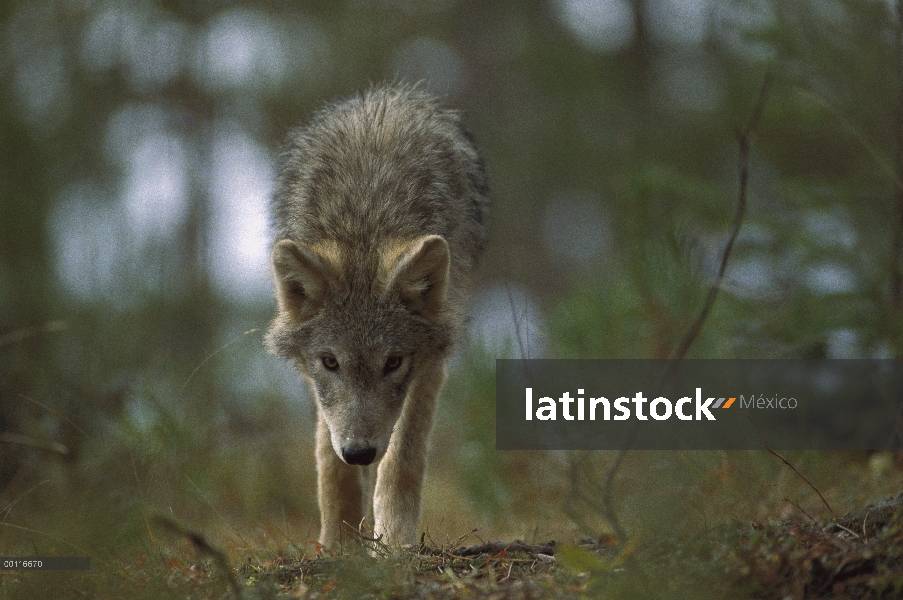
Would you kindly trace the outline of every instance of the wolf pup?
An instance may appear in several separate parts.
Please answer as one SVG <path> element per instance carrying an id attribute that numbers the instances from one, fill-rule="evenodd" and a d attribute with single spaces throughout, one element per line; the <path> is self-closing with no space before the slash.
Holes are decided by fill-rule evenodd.
<path id="1" fill-rule="evenodd" d="M 265 339 L 272 353 L 291 360 L 315 393 L 318 418 L 316 448 L 321 529 L 319 541 L 327 548 L 340 551 L 344 523 L 356 529 L 365 518 L 372 518 L 375 534 L 386 544 L 394 546 L 416 543 L 428 438 L 449 355 L 462 330 L 471 271 L 486 243 L 488 187 L 481 157 L 457 113 L 442 107 L 435 98 L 415 87 L 379 87 L 322 109 L 309 123 L 292 133 L 282 161 L 275 201 L 276 243 L 270 255 L 279 311 Z"/>

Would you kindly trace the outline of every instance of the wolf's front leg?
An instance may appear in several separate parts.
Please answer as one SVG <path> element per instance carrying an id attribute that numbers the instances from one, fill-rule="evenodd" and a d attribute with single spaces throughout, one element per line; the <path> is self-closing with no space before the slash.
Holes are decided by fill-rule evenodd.
<path id="1" fill-rule="evenodd" d="M 339 458 L 332 447 L 329 430 L 318 408 L 318 420 L 316 440 L 316 457 L 317 461 L 319 506 L 321 514 L 321 530 L 319 540 L 324 547 L 335 552 L 342 552 L 343 538 L 348 540 L 348 532 L 343 523 L 344 522 L 356 528 L 362 519 L 362 491 L 360 479 L 359 467 L 348 465 Z"/>
<path id="2" fill-rule="evenodd" d="M 417 543 L 417 528 L 419 524 L 421 505 L 421 493 L 425 470 L 428 439 L 432 426 L 438 395 L 445 380 L 445 365 L 443 360 L 429 366 L 414 383 L 409 391 L 402 412 L 391 438 L 386 454 L 379 464 L 374 493 L 374 510 L 375 532 L 387 545 L 394 546 Z"/>

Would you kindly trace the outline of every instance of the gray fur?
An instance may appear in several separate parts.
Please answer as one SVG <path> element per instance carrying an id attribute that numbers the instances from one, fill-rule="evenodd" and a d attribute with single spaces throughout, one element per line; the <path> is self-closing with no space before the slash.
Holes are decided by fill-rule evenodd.
<path id="1" fill-rule="evenodd" d="M 376 529 L 393 543 L 410 543 L 416 525 L 427 435 L 431 426 L 435 399 L 444 380 L 444 365 L 462 330 L 471 272 L 485 246 L 488 191 L 482 160 L 458 114 L 441 106 L 435 98 L 414 86 L 378 87 L 322 109 L 310 122 L 292 133 L 282 161 L 274 206 L 277 241 L 272 254 L 279 311 L 265 341 L 273 353 L 291 360 L 314 387 L 318 408 L 318 465 L 324 545 L 338 544 L 340 521 L 357 518 L 360 489 L 346 469 L 359 469 L 342 463 L 361 448 L 374 449 L 379 464 L 375 495 Z M 401 366 L 389 370 L 397 358 Z"/>

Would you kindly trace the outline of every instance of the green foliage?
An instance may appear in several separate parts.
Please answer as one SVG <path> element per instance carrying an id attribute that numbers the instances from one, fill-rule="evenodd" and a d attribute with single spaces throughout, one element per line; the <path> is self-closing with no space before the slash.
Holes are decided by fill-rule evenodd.
<path id="1" fill-rule="evenodd" d="M 208 536 L 239 560 L 311 554 L 317 529 L 312 406 L 293 392 L 305 384 L 265 358 L 259 332 L 272 316 L 272 298 L 226 292 L 215 283 L 213 242 L 224 236 L 244 244 L 234 231 L 217 229 L 216 185 L 236 186 L 211 158 L 216 140 L 232 150 L 246 142 L 272 160 L 287 129 L 326 101 L 396 75 L 408 56 L 451 57 L 459 77 L 447 92 L 482 146 L 494 194 L 491 242 L 477 281 L 517 283 L 539 305 L 548 357 L 656 358 L 669 356 L 698 313 L 720 260 L 738 197 L 737 135 L 747 121 L 765 72 L 775 77 L 753 140 L 747 210 L 722 289 L 688 355 L 693 358 L 900 356 L 903 351 L 903 306 L 892 288 L 901 261 L 901 69 L 896 8 L 881 0 L 820 0 L 755 2 L 713 3 L 713 15 L 746 14 L 736 22 L 712 17 L 699 43 L 656 38 L 653 24 L 637 21 L 637 36 L 615 52 L 594 51 L 581 43 L 556 12 L 564 3 L 313 3 L 302 7 L 265 1 L 237 8 L 214 3 L 155 3 L 121 9 L 103 3 L 19 2 L 0 10 L 0 426 L 0 432 L 25 436 L 34 445 L 0 442 L 0 543 L 9 553 L 90 553 L 100 566 L 91 574 L 0 575 L 0 598 L 47 596 L 209 597 L 221 582 L 205 567 L 190 571 L 191 549 L 154 529 L 152 515 L 167 515 Z M 544 537 L 573 541 L 611 528 L 596 508 L 573 500 L 574 480 L 595 499 L 613 457 L 600 453 L 581 463 L 574 454 L 499 452 L 494 447 L 494 357 L 474 346 L 464 348 L 444 392 L 428 479 L 438 482 L 430 534 L 442 539 L 468 532 L 480 521 L 485 538 Z M 614 488 L 614 501 L 627 530 L 648 537 L 664 530 L 700 540 L 719 527 L 825 513 L 812 491 L 770 454 L 739 453 L 637 453 L 626 458 Z M 885 494 L 903 482 L 898 456 L 792 452 L 788 458 L 843 510 Z M 565 596 L 627 597 L 675 576 L 648 560 L 646 578 L 620 577 L 631 551 L 602 555 L 564 544 L 553 589 Z M 182 181 L 186 214 L 167 229 L 140 236 L 123 205 L 137 166 L 184 162 L 178 181 L 152 169 L 144 203 Z M 557 199 L 572 193 L 594 205 L 605 222 L 576 223 L 604 243 L 586 259 L 562 258 L 545 238 Z M 334 597 L 402 597 L 420 592 L 407 567 L 363 560 L 339 565 Z M 263 57 L 243 79 L 240 62 L 206 72 L 204 60 L 229 54 L 213 44 L 215 26 L 244 18 L 258 29 Z M 261 577 L 245 580 L 248 597 L 278 597 L 285 582 Z M 791 540 L 777 547 L 753 533 L 747 542 L 768 556 L 799 557 Z M 142 122 L 151 136 L 172 135 L 181 144 L 139 154 Z M 175 47 L 179 71 L 161 84 L 153 79 L 154 68 Z M 443 575 L 450 589 L 482 594 L 484 588 Z M 708 550 L 688 544 L 669 549 L 682 556 L 705 557 Z M 900 579 L 887 572 L 874 589 L 899 591 Z M 680 563 L 700 582 L 711 562 Z M 87 264 L 75 280 L 66 270 L 69 260 Z M 676 597 L 707 592 L 689 583 Z M 136 129 L 116 129 L 137 113 Z"/>

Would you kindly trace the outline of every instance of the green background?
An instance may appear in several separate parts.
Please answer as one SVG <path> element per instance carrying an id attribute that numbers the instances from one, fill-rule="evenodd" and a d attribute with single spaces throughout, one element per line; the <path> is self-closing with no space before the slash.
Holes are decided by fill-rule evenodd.
<path id="1" fill-rule="evenodd" d="M 768 72 L 774 77 L 753 137 L 747 213 L 718 298 L 688 354 L 695 358 L 897 358 L 901 352 L 903 213 L 903 74 L 896 4 L 878 1 L 654 0 L 245 2 L 117 2 L 58 0 L 5 2 L 0 9 L 0 544 L 5 555 L 92 554 L 115 572 L 175 544 L 152 523 L 161 514 L 205 535 L 233 558 L 310 552 L 318 530 L 310 397 L 289 367 L 265 353 L 260 339 L 275 308 L 264 260 L 269 237 L 266 209 L 279 148 L 288 130 L 327 102 L 387 80 L 421 81 L 461 111 L 483 151 L 493 196 L 490 245 L 476 277 L 469 334 L 452 363 L 434 436 L 425 492 L 423 527 L 438 544 L 477 528 L 484 539 L 575 540 L 612 531 L 597 502 L 611 453 L 499 452 L 494 449 L 494 359 L 507 357 L 666 358 L 699 312 L 725 245 L 738 196 L 738 142 Z M 787 498 L 818 515 L 820 500 L 775 458 L 763 452 L 641 452 L 628 455 L 617 474 L 614 499 L 628 533 L 666 529 L 693 536 L 713 523 L 740 523 L 796 515 Z M 899 454 L 797 453 L 792 457 L 841 511 L 883 496 L 903 483 Z"/>

